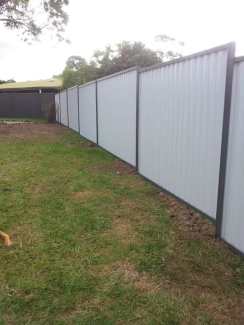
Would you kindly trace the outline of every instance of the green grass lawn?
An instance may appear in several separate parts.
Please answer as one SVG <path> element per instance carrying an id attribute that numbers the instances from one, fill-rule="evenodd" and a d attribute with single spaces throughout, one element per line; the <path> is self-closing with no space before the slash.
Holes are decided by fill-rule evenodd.
<path id="1" fill-rule="evenodd" d="M 76 134 L 64 128 L 46 124 L 28 125 L 11 127 L 11 132 L 5 130 L 8 126 L 0 126 L 0 229 L 10 234 L 15 244 L 10 248 L 0 247 L 0 324 L 153 324 L 175 325 L 180 324 L 244 324 L 244 263 L 223 244 L 214 240 L 213 236 L 207 236 L 194 230 L 199 222 L 203 232 L 212 229 L 212 225 L 194 215 L 195 222 L 189 209 L 189 220 L 194 223 L 180 222 L 188 218 L 186 208 L 177 208 L 177 216 L 172 215 L 172 210 L 157 189 L 110 155 L 82 139 Z"/>

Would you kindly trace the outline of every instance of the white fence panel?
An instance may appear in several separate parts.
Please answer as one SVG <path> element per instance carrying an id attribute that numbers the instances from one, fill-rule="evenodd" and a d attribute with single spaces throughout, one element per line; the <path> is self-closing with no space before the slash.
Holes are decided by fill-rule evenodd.
<path id="1" fill-rule="evenodd" d="M 60 94 L 60 111 L 61 115 L 60 118 L 61 124 L 65 125 L 63 126 L 68 126 L 68 122 L 67 105 L 67 95 L 66 91 L 62 91 Z"/>
<path id="2" fill-rule="evenodd" d="M 96 142 L 97 135 L 96 130 L 96 82 L 93 82 L 88 84 L 80 86 L 79 89 L 79 104 L 80 126 L 80 134 L 90 140 L 94 142 Z"/>
<path id="3" fill-rule="evenodd" d="M 123 72 L 110 77 L 98 80 L 97 88 L 98 96 L 98 137 L 99 145 L 110 152 L 127 162 L 135 166 L 136 164 L 136 103 L 137 91 L 136 87 L 137 77 L 137 72 L 134 68 L 133 70 Z"/>
<path id="4" fill-rule="evenodd" d="M 146 177 L 193 206 L 197 208 L 212 218 L 216 218 L 220 160 L 222 128 L 224 107 L 226 74 L 228 57 L 226 47 L 214 52 L 209 52 L 170 64 L 164 65 L 159 68 L 142 72 L 140 78 L 139 138 L 139 172 Z"/>
<path id="5" fill-rule="evenodd" d="M 78 105 L 78 87 L 68 88 L 68 111 L 69 127 L 75 131 L 79 132 L 79 124 Z"/>
<path id="6" fill-rule="evenodd" d="M 226 240 L 230 244 L 243 253 L 244 253 L 244 126 L 244 61 L 235 63 L 232 96 L 232 104 L 230 124 L 229 135 L 228 153 L 226 179 L 223 220 L 222 229 L 222 238 Z"/>
<path id="7" fill-rule="evenodd" d="M 55 94 L 55 102 L 56 118 L 56 122 L 58 122 L 59 124 L 60 120 L 60 98 L 59 93 L 57 94 Z"/>

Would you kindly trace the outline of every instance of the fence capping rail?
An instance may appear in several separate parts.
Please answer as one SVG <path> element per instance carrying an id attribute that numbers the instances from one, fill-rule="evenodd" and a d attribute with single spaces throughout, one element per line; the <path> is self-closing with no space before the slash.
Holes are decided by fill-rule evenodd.
<path id="1" fill-rule="evenodd" d="M 162 68 L 169 65 L 180 63 L 186 61 L 203 56 L 213 53 L 220 52 L 226 50 L 227 50 L 235 44 L 234 42 L 231 42 L 215 47 L 205 50 L 198 52 L 185 56 L 180 57 L 172 60 L 157 64 L 143 68 L 139 69 L 141 73 L 157 69 Z"/>

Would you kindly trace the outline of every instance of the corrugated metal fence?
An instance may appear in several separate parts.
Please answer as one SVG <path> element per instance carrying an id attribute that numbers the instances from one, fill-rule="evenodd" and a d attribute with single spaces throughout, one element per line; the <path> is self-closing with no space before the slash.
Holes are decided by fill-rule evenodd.
<path id="1" fill-rule="evenodd" d="M 225 192 L 224 207 L 223 215 L 222 234 L 223 239 L 243 253 L 244 251 L 244 170 L 243 172 L 244 164 L 244 88 L 244 57 L 236 60 L 234 71 L 232 102 L 229 139 L 228 152 L 227 168 Z"/>
<path id="2" fill-rule="evenodd" d="M 78 99 L 79 101 L 78 92 L 78 88 L 76 87 L 74 87 L 67 90 L 68 109 L 68 121 L 69 127 L 75 131 L 79 132 L 79 114 Z"/>
<path id="3" fill-rule="evenodd" d="M 69 126 L 68 109 L 68 97 L 66 89 L 65 91 L 60 92 L 60 123 L 63 125 L 68 127 Z"/>
<path id="4" fill-rule="evenodd" d="M 97 113 L 96 90 L 96 82 L 91 82 L 91 83 L 84 85 L 80 86 L 78 96 L 79 94 L 79 104 L 80 134 L 89 140 L 95 142 L 97 142 Z"/>
<path id="5" fill-rule="evenodd" d="M 139 172 L 143 175 L 203 212 L 211 218 L 216 219 L 222 130 L 222 125 L 224 109 L 226 70 L 228 50 L 224 48 L 217 51 L 174 62 L 162 66 L 158 68 L 142 71 L 140 78 L 139 152 Z"/>
<path id="6" fill-rule="evenodd" d="M 100 146 L 127 162 L 134 166 L 136 165 L 136 114 L 137 70 L 133 69 L 127 70 L 112 76 L 106 77 L 97 81 L 98 120 L 98 142 Z"/>
<path id="7" fill-rule="evenodd" d="M 81 86 L 65 90 L 56 96 L 57 121 L 62 124 L 71 128 L 111 153 L 135 167 L 141 175 L 201 212 L 216 222 L 216 234 L 244 254 L 244 218 L 242 214 L 244 203 L 242 196 L 244 185 L 244 175 L 241 169 L 244 164 L 244 146 L 242 148 L 244 111 L 244 59 L 234 63 L 234 43 L 222 46 L 145 69 L 132 68 L 100 79 Z M 234 70 L 233 99 L 231 103 L 233 69 Z M 228 141 L 229 143 L 229 154 L 227 158 Z"/>

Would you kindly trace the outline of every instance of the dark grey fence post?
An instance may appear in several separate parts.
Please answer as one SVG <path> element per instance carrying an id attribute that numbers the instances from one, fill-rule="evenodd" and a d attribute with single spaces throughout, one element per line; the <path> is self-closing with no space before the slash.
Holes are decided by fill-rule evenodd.
<path id="1" fill-rule="evenodd" d="M 223 219 L 224 197 L 226 174 L 227 157 L 228 147 L 229 130 L 231 107 L 232 88 L 233 78 L 234 62 L 235 50 L 235 43 L 230 43 L 228 50 L 227 66 L 226 79 L 225 90 L 224 111 L 222 132 L 222 142 L 221 146 L 220 167 L 219 175 L 218 198 L 217 204 L 216 225 L 216 237 L 221 238 L 222 225 Z"/>

